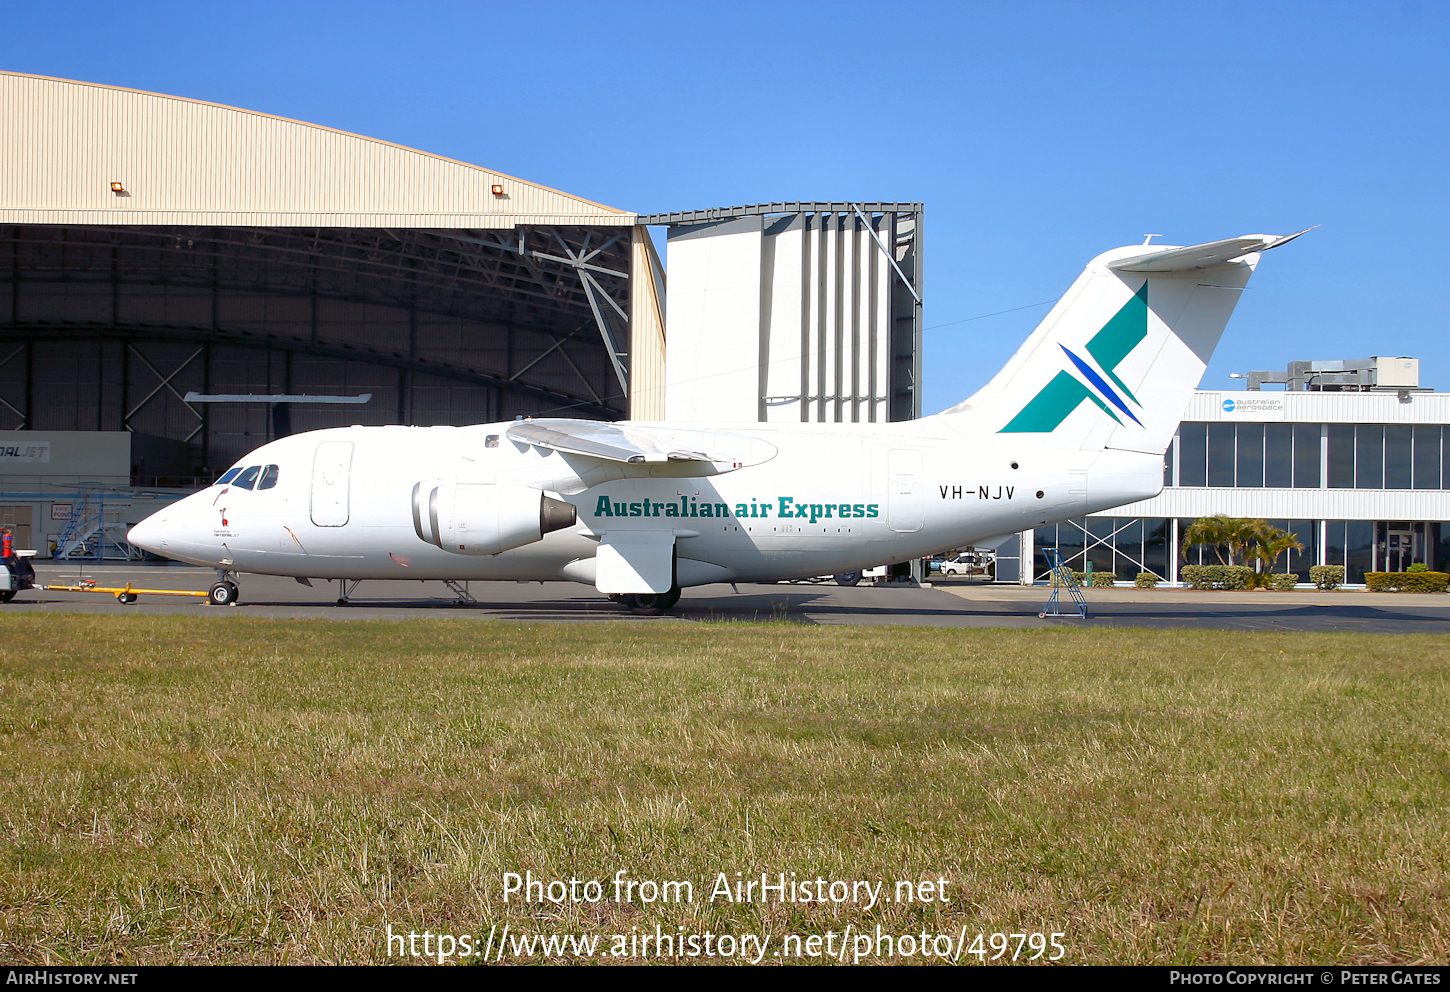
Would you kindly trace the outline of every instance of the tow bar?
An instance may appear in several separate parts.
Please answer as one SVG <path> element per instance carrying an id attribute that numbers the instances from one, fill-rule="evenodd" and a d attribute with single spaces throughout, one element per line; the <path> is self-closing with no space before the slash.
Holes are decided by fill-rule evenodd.
<path id="1" fill-rule="evenodd" d="M 119 603 L 127 605 L 135 603 L 140 594 L 153 595 L 194 597 L 207 598 L 209 594 L 203 591 L 144 589 L 133 588 L 129 582 L 122 588 L 98 586 L 93 580 L 85 580 L 76 585 L 46 585 L 41 588 L 47 591 L 60 591 L 109 594 L 115 595 Z"/>

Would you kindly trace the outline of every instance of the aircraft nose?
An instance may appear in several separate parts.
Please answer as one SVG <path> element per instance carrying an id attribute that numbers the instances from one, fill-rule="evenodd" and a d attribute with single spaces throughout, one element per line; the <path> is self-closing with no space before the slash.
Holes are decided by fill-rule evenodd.
<path id="1" fill-rule="evenodd" d="M 152 515 L 133 526 L 127 533 L 127 541 L 134 546 L 156 554 L 161 554 L 165 544 L 166 518 L 162 512 Z"/>

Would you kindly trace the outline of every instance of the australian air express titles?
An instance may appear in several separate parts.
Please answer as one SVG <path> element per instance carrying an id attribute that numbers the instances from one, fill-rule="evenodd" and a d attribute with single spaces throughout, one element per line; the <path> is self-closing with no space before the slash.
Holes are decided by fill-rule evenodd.
<path id="1" fill-rule="evenodd" d="M 719 502 L 702 502 L 695 496 L 683 496 L 667 501 L 642 500 L 629 502 L 617 501 L 607 494 L 600 494 L 597 499 L 593 517 L 734 517 L 738 519 L 753 518 L 801 518 L 813 524 L 821 520 L 835 519 L 874 518 L 879 516 L 879 503 L 797 503 L 793 497 L 781 496 L 772 501 L 753 498 L 750 503 L 741 502 L 734 505 L 733 514 L 730 504 Z"/>

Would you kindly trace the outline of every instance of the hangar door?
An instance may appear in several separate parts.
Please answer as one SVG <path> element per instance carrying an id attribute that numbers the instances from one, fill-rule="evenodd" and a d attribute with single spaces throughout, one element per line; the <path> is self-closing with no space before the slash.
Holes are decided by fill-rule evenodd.
<path id="1" fill-rule="evenodd" d="M 312 478 L 311 499 L 311 519 L 315 525 L 323 527 L 342 527 L 349 521 L 350 466 L 354 446 L 352 442 L 330 441 L 318 444 L 315 455 Z"/>

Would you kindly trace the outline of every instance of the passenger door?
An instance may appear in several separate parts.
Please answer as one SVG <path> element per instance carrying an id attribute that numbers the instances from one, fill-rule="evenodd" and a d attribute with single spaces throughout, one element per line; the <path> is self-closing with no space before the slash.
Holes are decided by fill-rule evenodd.
<path id="1" fill-rule="evenodd" d="M 350 468 L 354 444 L 348 441 L 328 441 L 317 445 L 314 461 L 311 492 L 311 519 L 318 527 L 340 527 L 347 524 L 350 516 Z"/>

